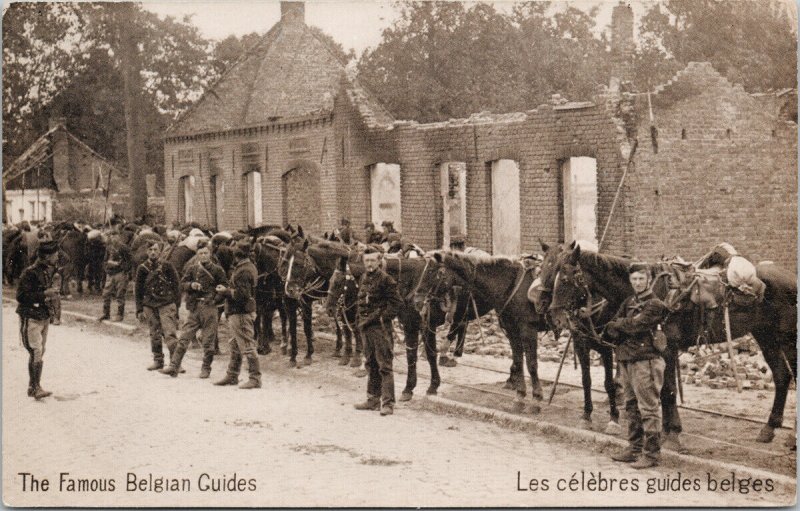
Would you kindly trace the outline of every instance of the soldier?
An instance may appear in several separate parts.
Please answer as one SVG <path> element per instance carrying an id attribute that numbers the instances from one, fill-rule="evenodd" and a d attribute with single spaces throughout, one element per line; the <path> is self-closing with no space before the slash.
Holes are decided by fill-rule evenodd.
<path id="1" fill-rule="evenodd" d="M 200 330 L 204 354 L 201 371 L 199 377 L 203 379 L 210 377 L 211 365 L 215 352 L 215 339 L 218 334 L 218 317 L 216 301 L 217 295 L 215 289 L 218 285 L 227 286 L 228 282 L 223 269 L 212 261 L 208 241 L 202 240 L 198 243 L 196 255 L 197 260 L 195 264 L 187 268 L 181 282 L 181 287 L 187 294 L 186 306 L 190 313 L 183 328 L 175 351 L 168 366 L 160 371 L 174 377 L 178 375 L 182 360 L 188 348 L 190 342 L 194 340 L 198 330 Z"/>
<path id="2" fill-rule="evenodd" d="M 113 297 L 117 304 L 117 313 L 112 321 L 120 322 L 124 319 L 125 300 L 132 263 L 132 257 L 129 248 L 121 242 L 119 236 L 112 236 L 106 248 L 105 265 L 106 277 L 102 295 L 103 299 L 103 315 L 97 319 L 101 321 L 110 319 L 111 301 Z"/>
<path id="3" fill-rule="evenodd" d="M 254 300 L 257 275 L 257 269 L 250 259 L 250 245 L 248 241 L 244 240 L 237 243 L 234 252 L 234 267 L 230 276 L 231 288 L 218 284 L 215 291 L 226 298 L 225 311 L 228 323 L 232 336 L 230 343 L 230 360 L 225 378 L 213 384 L 222 386 L 237 384 L 243 358 L 248 360 L 249 380 L 238 387 L 242 389 L 252 389 L 261 387 L 261 376 L 254 335 L 254 325 L 256 305 Z"/>
<path id="4" fill-rule="evenodd" d="M 50 318 L 50 310 L 46 303 L 48 299 L 58 295 L 59 290 L 52 287 L 52 278 L 58 258 L 58 245 L 52 241 L 45 241 L 40 244 L 37 250 L 37 258 L 34 264 L 23 270 L 16 293 L 18 304 L 16 311 L 20 318 L 20 330 L 22 343 L 29 353 L 29 360 L 28 364 L 29 378 L 28 396 L 34 397 L 37 401 L 52 394 L 43 389 L 40 384 L 43 366 L 43 357 L 45 349 Z"/>
<path id="5" fill-rule="evenodd" d="M 373 244 L 378 244 L 382 242 L 382 234 L 376 231 L 374 223 L 370 222 L 365 222 L 365 239 L 364 243 L 368 245 Z"/>
<path id="6" fill-rule="evenodd" d="M 343 217 L 340 221 L 339 236 L 340 240 L 344 243 L 349 245 L 353 242 L 353 238 L 349 218 Z"/>
<path id="7" fill-rule="evenodd" d="M 665 304 L 655 296 L 650 288 L 651 276 L 647 264 L 635 262 L 629 267 L 629 278 L 635 294 L 624 301 L 616 315 L 606 326 L 605 335 L 617 345 L 616 352 L 622 377 L 625 400 L 625 408 L 629 418 L 628 431 L 629 446 L 622 451 L 612 456 L 612 460 L 630 463 L 637 469 L 648 468 L 658 465 L 660 460 L 660 446 L 661 414 L 660 393 L 664 378 L 665 363 L 660 353 L 666 346 L 659 345 L 662 333 L 657 332 L 667 310 Z"/>
<path id="8" fill-rule="evenodd" d="M 169 351 L 170 361 L 177 344 L 176 333 L 178 319 L 177 304 L 180 298 L 178 277 L 175 268 L 168 262 L 159 260 L 161 249 L 159 241 L 150 241 L 148 245 L 147 253 L 148 259 L 137 268 L 135 287 L 136 311 L 137 319 L 141 322 L 148 321 L 154 363 L 146 369 L 150 371 L 164 368 L 164 356 L 162 346 L 162 337 Z"/>
<path id="9" fill-rule="evenodd" d="M 391 336 L 392 320 L 397 314 L 401 304 L 395 281 L 379 268 L 381 253 L 376 249 L 369 247 L 365 251 L 363 259 L 366 270 L 359 285 L 358 304 L 358 326 L 361 331 L 364 344 L 364 351 L 368 372 L 367 398 L 366 402 L 355 405 L 356 410 L 380 410 L 380 415 L 392 415 L 395 401 L 392 361 L 393 357 L 393 341 Z"/>

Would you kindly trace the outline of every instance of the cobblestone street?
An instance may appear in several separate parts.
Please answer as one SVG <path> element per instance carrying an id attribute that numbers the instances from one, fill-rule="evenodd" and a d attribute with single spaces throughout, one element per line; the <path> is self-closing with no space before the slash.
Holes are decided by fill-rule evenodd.
<path id="1" fill-rule="evenodd" d="M 16 506 L 202 505 L 207 506 L 551 506 L 598 502 L 598 493 L 555 490 L 557 479 L 601 473 L 604 478 L 639 478 L 640 490 L 601 493 L 605 505 L 701 505 L 713 498 L 718 505 L 788 505 L 795 496 L 785 491 L 740 493 L 674 492 L 646 493 L 646 479 L 677 476 L 673 468 L 636 472 L 589 451 L 577 452 L 568 445 L 461 417 L 419 410 L 418 400 L 399 404 L 393 417 L 354 411 L 351 404 L 363 398 L 364 380 L 352 377 L 319 354 L 314 366 L 300 370 L 288 369 L 278 355 L 262 356 L 264 388 L 252 392 L 214 385 L 197 377 L 200 363 L 197 351 L 191 351 L 184 365 L 188 372 L 177 379 L 144 370 L 150 359 L 144 336 L 111 335 L 93 325 L 68 321 L 64 326 L 52 327 L 45 357 L 43 386 L 55 394 L 40 403 L 25 396 L 27 354 L 19 342 L 18 320 L 11 307 L 3 307 L 4 503 Z M 190 490 L 181 492 L 128 491 L 128 472 L 150 485 L 148 478 L 189 479 Z M 114 480 L 115 491 L 69 492 L 70 479 Z M 252 491 L 201 491 L 222 477 L 224 483 L 234 477 L 256 488 Z M 22 471 L 50 481 L 49 491 L 23 491 Z M 518 491 L 518 476 L 525 488 L 532 478 L 549 480 L 549 492 Z M 215 361 L 211 380 L 222 376 L 227 356 Z M 681 478 L 696 477 L 705 483 L 706 475 L 681 472 Z M 69 472 L 60 483 L 60 473 Z"/>

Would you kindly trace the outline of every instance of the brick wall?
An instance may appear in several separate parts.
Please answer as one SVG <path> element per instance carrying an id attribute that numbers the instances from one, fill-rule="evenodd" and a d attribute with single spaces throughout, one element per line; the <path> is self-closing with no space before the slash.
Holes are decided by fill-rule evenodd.
<path id="1" fill-rule="evenodd" d="M 726 241 L 756 261 L 769 259 L 796 270 L 797 220 L 797 125 L 781 118 L 777 102 L 760 101 L 748 94 L 739 86 L 733 86 L 707 63 L 692 63 L 651 98 L 654 121 L 658 131 L 656 155 L 650 140 L 648 98 L 640 96 L 637 105 L 642 122 L 639 129 L 640 143 L 631 182 L 635 223 L 633 253 L 647 259 L 678 254 L 693 261 L 702 256 L 716 243 Z"/>

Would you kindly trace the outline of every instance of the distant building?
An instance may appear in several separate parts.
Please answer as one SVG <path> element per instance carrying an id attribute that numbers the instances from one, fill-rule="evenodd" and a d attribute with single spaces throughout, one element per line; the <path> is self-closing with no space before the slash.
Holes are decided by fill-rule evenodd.
<path id="1" fill-rule="evenodd" d="M 91 222 L 98 222 L 110 217 L 115 212 L 123 212 L 127 206 L 129 183 L 126 173 L 101 156 L 66 129 L 64 119 L 52 119 L 47 132 L 40 137 L 18 158 L 3 170 L 4 199 L 4 218 L 13 224 L 23 220 L 33 221 L 70 220 L 80 219 Z"/>
<path id="2" fill-rule="evenodd" d="M 477 113 L 467 118 L 427 124 L 396 120 L 375 101 L 320 39 L 305 24 L 303 2 L 281 2 L 281 19 L 242 59 L 233 65 L 165 135 L 165 213 L 167 221 L 195 221 L 222 229 L 237 229 L 248 225 L 298 223 L 313 234 L 332 229 L 343 215 L 357 225 L 391 219 L 406 237 L 426 249 L 448 246 L 450 236 L 465 236 L 468 244 L 497 253 L 514 254 L 539 250 L 539 239 L 554 243 L 592 232 L 604 251 L 649 259 L 676 254 L 695 259 L 722 240 L 756 260 L 771 259 L 790 268 L 796 267 L 797 201 L 797 124 L 790 114 L 797 90 L 754 95 L 729 82 L 707 63 L 691 63 L 667 83 L 648 92 L 632 91 L 633 11 L 621 2 L 613 11 L 611 33 L 613 79 L 590 101 L 572 102 L 554 95 L 550 102 L 527 112 L 504 114 Z"/>

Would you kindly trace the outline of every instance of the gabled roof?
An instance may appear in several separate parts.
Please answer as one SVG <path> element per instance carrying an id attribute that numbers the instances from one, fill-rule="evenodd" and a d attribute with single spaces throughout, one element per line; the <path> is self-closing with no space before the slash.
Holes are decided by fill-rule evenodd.
<path id="1" fill-rule="evenodd" d="M 3 168 L 3 184 L 6 185 L 13 180 L 16 179 L 33 170 L 49 160 L 53 156 L 52 147 L 52 135 L 58 131 L 62 131 L 69 137 L 70 143 L 77 145 L 80 149 L 88 153 L 93 157 L 108 165 L 108 167 L 120 174 L 123 177 L 127 177 L 127 174 L 68 131 L 63 124 L 58 124 L 51 128 L 30 145 L 22 154 L 7 167 Z"/>
<path id="2" fill-rule="evenodd" d="M 332 112 L 334 99 L 346 66 L 321 39 L 300 19 L 283 19 L 274 25 L 256 45 L 230 67 L 168 131 L 168 136 L 185 135 L 203 132 L 224 131 L 241 127 L 272 123 L 278 120 Z"/>

